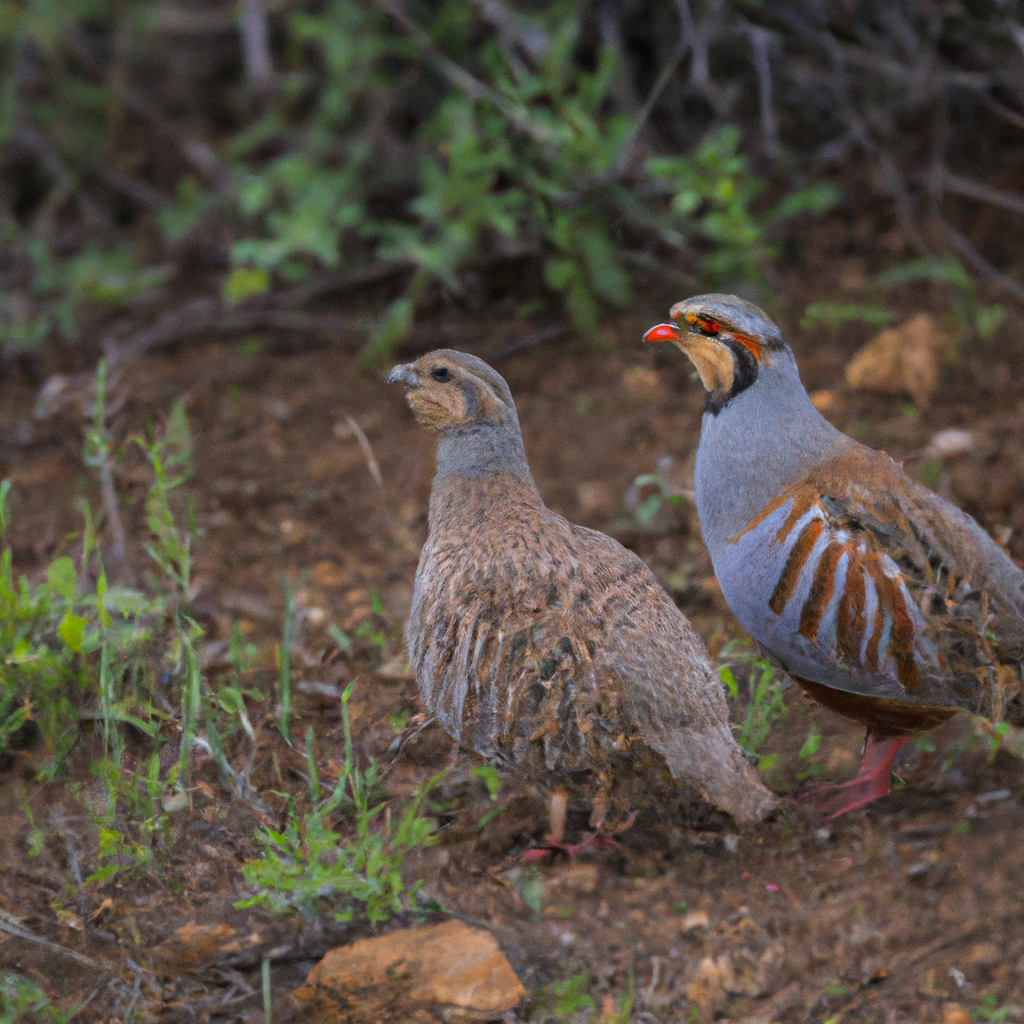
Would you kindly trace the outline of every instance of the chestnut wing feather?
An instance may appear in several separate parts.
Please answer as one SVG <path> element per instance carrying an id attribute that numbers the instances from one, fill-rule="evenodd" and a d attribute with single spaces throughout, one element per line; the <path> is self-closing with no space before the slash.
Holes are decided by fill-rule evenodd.
<path id="1" fill-rule="evenodd" d="M 803 651 L 818 654 L 819 673 L 808 672 L 806 663 L 793 669 L 824 685 L 910 702 L 966 708 L 999 717 L 1020 690 L 1019 663 L 1024 642 L 1024 575 L 972 518 L 912 481 L 889 457 L 856 445 L 838 459 L 820 466 L 764 509 L 744 531 L 771 532 L 762 542 L 786 546 L 768 606 L 790 628 Z"/>

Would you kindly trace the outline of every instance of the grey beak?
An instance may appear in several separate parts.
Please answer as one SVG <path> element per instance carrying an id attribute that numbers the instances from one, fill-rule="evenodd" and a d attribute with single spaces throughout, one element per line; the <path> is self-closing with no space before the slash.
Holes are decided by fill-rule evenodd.
<path id="1" fill-rule="evenodd" d="M 419 383 L 418 378 L 412 369 L 411 364 L 398 364 L 389 373 L 386 379 L 387 384 L 401 384 L 407 388 L 416 387 Z"/>

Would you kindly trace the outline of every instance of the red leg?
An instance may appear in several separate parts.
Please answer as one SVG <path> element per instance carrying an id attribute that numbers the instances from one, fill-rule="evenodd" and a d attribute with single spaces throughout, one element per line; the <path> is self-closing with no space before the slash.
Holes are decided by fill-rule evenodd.
<path id="1" fill-rule="evenodd" d="M 908 737 L 891 737 L 877 740 L 869 733 L 855 778 L 845 783 L 820 788 L 812 797 L 815 808 L 820 812 L 834 818 L 864 806 L 890 793 L 890 772 L 892 763 L 900 749 L 908 742 Z"/>
<path id="2" fill-rule="evenodd" d="M 557 850 L 572 858 L 581 853 L 619 845 L 615 837 L 630 828 L 636 819 L 636 812 L 630 812 L 625 821 L 611 829 L 599 830 L 593 834 L 582 836 L 580 843 L 566 843 L 562 837 L 549 836 L 544 847 L 526 849 L 518 858 L 525 863 L 534 863 L 551 858 Z"/>

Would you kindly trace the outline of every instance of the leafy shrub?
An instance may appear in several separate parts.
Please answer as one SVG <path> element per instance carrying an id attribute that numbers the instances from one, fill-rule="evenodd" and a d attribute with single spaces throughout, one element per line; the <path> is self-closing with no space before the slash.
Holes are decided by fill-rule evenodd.
<path id="1" fill-rule="evenodd" d="M 417 12 L 422 29 L 406 16 L 349 0 L 287 7 L 274 15 L 281 42 L 274 55 L 279 88 L 271 104 L 249 116 L 197 165 L 194 140 L 181 141 L 179 127 L 160 123 L 164 137 L 177 131 L 183 158 L 161 172 L 174 178 L 171 198 L 114 175 L 100 157 L 121 143 L 114 129 L 125 103 L 139 116 L 155 117 L 137 94 L 127 99 L 102 73 L 96 54 L 117 37 L 129 69 L 141 70 L 155 45 L 141 0 L 76 0 L 69 6 L 42 0 L 31 9 L 0 2 L 0 147 L 22 145 L 64 182 L 50 189 L 77 228 L 59 235 L 45 216 L 30 224 L 0 209 L 6 252 L 18 290 L 0 301 L 0 346 L 27 346 L 48 338 L 76 339 L 99 316 L 124 312 L 139 294 L 166 282 L 187 238 L 206 228 L 224 241 L 228 265 L 219 282 L 224 301 L 237 303 L 320 272 L 396 259 L 408 269 L 406 287 L 370 326 L 365 357 L 383 357 L 410 329 L 418 308 L 438 295 L 458 298 L 475 288 L 480 272 L 514 259 L 530 267 L 514 287 L 520 312 L 538 309 L 537 296 L 557 302 L 581 333 L 598 340 L 602 309 L 631 303 L 638 273 L 673 273 L 714 286 L 761 281 L 773 225 L 800 212 L 821 213 L 835 200 L 835 188 L 816 184 L 765 210 L 758 203 L 766 182 L 748 172 L 737 127 L 724 126 L 681 156 L 636 160 L 636 119 L 620 100 L 625 71 L 616 46 L 593 39 L 590 11 L 558 2 L 508 14 L 509 24 L 488 23 L 471 0 L 452 0 Z M 151 207 L 164 241 L 139 228 L 132 247 L 115 231 L 94 232 L 97 179 Z M 26 88 L 16 69 L 21 57 L 37 60 L 39 89 Z"/>

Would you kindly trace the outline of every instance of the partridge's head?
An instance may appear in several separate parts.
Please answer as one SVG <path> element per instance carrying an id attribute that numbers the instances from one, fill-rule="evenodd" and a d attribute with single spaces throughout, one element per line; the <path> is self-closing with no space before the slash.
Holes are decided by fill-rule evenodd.
<path id="1" fill-rule="evenodd" d="M 670 315 L 674 323 L 657 325 L 645 333 L 643 342 L 672 342 L 693 362 L 707 394 L 707 408 L 715 414 L 732 398 L 752 385 L 757 379 L 761 367 L 771 364 L 774 356 L 786 350 L 787 346 L 778 328 L 760 308 L 736 296 L 723 294 L 707 294 L 681 301 L 672 307 Z"/>
<path id="2" fill-rule="evenodd" d="M 516 422 L 515 406 L 506 381 L 484 361 L 475 356 L 450 349 L 440 349 L 428 353 L 411 363 L 397 365 L 389 373 L 386 382 L 405 386 L 406 399 L 418 422 L 429 430 L 442 432 L 448 429 L 486 424 L 503 425 Z"/>

